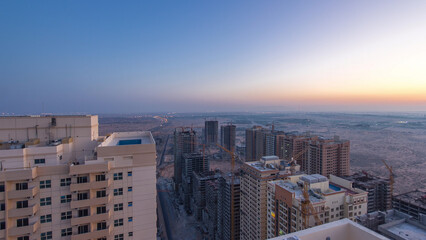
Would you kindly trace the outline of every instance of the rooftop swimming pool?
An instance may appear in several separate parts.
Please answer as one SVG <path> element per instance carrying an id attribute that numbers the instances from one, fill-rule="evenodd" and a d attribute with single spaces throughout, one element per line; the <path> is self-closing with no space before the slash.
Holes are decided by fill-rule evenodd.
<path id="1" fill-rule="evenodd" d="M 329 184 L 329 188 L 335 191 L 340 191 L 341 189 L 341 188 L 331 184 Z"/>
<path id="2" fill-rule="evenodd" d="M 119 140 L 117 144 L 118 146 L 125 145 L 137 145 L 142 143 L 142 140 L 140 139 L 128 139 L 126 140 Z"/>

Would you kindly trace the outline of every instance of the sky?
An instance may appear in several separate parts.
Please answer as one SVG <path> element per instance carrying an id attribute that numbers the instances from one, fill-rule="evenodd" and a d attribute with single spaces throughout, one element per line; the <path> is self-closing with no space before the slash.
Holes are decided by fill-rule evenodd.
<path id="1" fill-rule="evenodd" d="M 80 1 L 4 1 L 0 2 L 0 113 L 32 114 L 45 113 L 109 113 L 251 111 L 426 111 L 426 1 L 362 1 L 295 1 L 291 0 L 269 1 Z"/>

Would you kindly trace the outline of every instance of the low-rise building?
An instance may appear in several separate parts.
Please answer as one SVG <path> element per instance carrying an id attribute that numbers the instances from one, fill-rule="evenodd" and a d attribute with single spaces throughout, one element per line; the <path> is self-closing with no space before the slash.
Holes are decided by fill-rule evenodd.
<path id="1" fill-rule="evenodd" d="M 308 175 L 302 174 L 300 175 L 289 176 L 283 180 L 270 181 L 268 184 L 268 190 L 267 194 L 268 202 L 267 214 L 268 238 L 290 233 L 298 231 L 315 226 L 339 220 L 345 218 L 353 219 L 357 216 L 367 213 L 367 192 L 352 187 L 352 183 L 341 178 L 331 175 L 329 180 L 324 176 L 318 174 Z M 311 209 L 308 213 L 304 207 L 306 202 L 305 196 L 308 195 Z"/>

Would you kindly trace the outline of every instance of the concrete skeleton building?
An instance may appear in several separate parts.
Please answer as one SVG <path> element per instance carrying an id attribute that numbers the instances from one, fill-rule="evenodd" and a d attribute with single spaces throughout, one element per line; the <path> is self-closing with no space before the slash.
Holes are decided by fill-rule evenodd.
<path id="1" fill-rule="evenodd" d="M 196 132 L 191 128 L 176 128 L 174 132 L 174 177 L 175 191 L 178 195 L 181 190 L 182 178 L 182 172 L 184 157 L 183 159 L 183 154 L 188 153 L 195 153 L 197 146 L 197 139 Z"/>
<path id="2" fill-rule="evenodd" d="M 221 146 L 228 150 L 232 152 L 235 152 L 236 150 L 236 126 L 231 124 L 227 124 L 229 125 L 225 125 L 221 126 L 221 140 L 220 142 Z"/>
<path id="3" fill-rule="evenodd" d="M 306 229 L 314 226 L 339 220 L 344 218 L 348 218 L 352 220 L 357 216 L 367 213 L 367 197 L 368 193 L 359 189 L 353 188 L 352 183 L 342 178 L 331 175 L 329 180 L 324 176 L 318 174 L 308 175 L 303 174 L 290 176 L 283 180 L 270 181 L 268 184 L 267 196 L 268 200 L 267 205 L 267 231 L 267 237 L 270 238 Z M 305 213 L 302 204 L 305 201 L 303 191 L 304 185 L 307 185 L 308 189 L 309 199 L 315 212 Z M 313 213 L 318 217 L 319 221 L 315 219 Z M 305 218 L 307 222 L 305 226 Z"/>
<path id="4" fill-rule="evenodd" d="M 421 214 L 422 216 L 420 221 L 416 220 L 411 216 L 392 209 L 387 211 L 380 211 L 364 214 L 366 215 L 358 216 L 357 215 L 356 222 L 391 239 L 400 240 L 420 240 L 425 239 L 426 235 L 426 216 Z"/>
<path id="5" fill-rule="evenodd" d="M 207 171 L 198 173 L 194 172 L 193 175 L 193 196 L 192 207 L 196 221 L 202 221 L 203 219 L 203 211 L 205 210 L 206 204 L 206 186 L 208 182 L 213 181 L 217 181 L 217 179 L 221 177 L 221 172 L 218 170 L 214 171 Z"/>
<path id="6" fill-rule="evenodd" d="M 191 204 L 190 202 L 193 195 L 193 173 L 199 173 L 204 172 L 209 170 L 209 161 L 208 157 L 203 156 L 203 154 L 197 153 L 186 153 L 183 154 L 182 179 L 182 187 L 181 189 L 183 193 L 183 201 L 184 207 L 188 214 L 192 213 Z"/>
<path id="7" fill-rule="evenodd" d="M 214 120 L 208 120 L 210 121 L 205 121 L 204 135 L 205 139 L 205 144 L 208 145 L 214 145 L 218 143 L 218 121 Z"/>
<path id="8" fill-rule="evenodd" d="M 343 177 L 352 182 L 354 187 L 361 189 L 368 192 L 368 208 L 367 212 L 383 211 L 390 210 L 391 206 L 392 196 L 391 196 L 389 180 L 368 174 L 358 173 L 348 176 Z"/>
<path id="9" fill-rule="evenodd" d="M 98 116 L 40 116 L 0 117 L 0 200 L 3 211 L 0 211 L 0 238 L 9 240 L 58 239 L 84 240 L 89 239 L 137 239 L 156 239 L 156 156 L 155 143 L 150 132 L 138 132 L 114 133 L 106 137 L 98 137 Z"/>
<path id="10" fill-rule="evenodd" d="M 381 235 L 348 219 L 343 219 L 325 224 L 304 230 L 270 239 L 268 240 L 361 240 L 389 240 L 388 238 Z"/>
<path id="11" fill-rule="evenodd" d="M 414 191 L 413 191 L 393 196 L 393 209 L 394 209 L 403 213 L 413 216 L 414 219 L 419 220 L 420 220 L 420 216 L 421 214 L 426 215 L 426 192 L 420 190 L 416 190 Z"/>
<path id="12" fill-rule="evenodd" d="M 251 162 L 247 162 L 242 165 L 241 170 L 241 218 L 240 239 L 247 240 L 266 239 L 267 235 L 267 182 L 274 180 L 283 179 L 291 174 L 288 162 L 280 159 L 276 156 L 265 156 L 259 161 Z M 296 170 L 300 170 L 300 166 L 296 166 Z"/>
<path id="13" fill-rule="evenodd" d="M 216 240 L 231 240 L 232 232 L 233 231 L 233 239 L 240 239 L 240 205 L 241 201 L 240 184 L 240 177 L 235 175 L 234 179 L 234 183 L 232 184 L 231 178 L 230 174 L 223 174 L 223 176 L 218 180 L 219 184 L 218 192 L 217 211 L 217 225 Z M 231 194 L 232 188 L 234 191 L 233 202 L 231 198 L 232 192 Z M 231 201 L 233 204 L 233 210 L 231 207 Z M 233 229 L 232 228 L 233 223 Z"/>

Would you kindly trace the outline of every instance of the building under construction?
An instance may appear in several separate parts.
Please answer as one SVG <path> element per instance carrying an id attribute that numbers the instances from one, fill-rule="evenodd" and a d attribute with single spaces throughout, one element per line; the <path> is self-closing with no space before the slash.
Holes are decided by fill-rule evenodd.
<path id="1" fill-rule="evenodd" d="M 203 227 L 207 233 L 207 239 L 211 240 L 215 240 L 216 238 L 217 228 L 218 206 L 218 200 L 219 184 L 218 180 L 213 180 L 215 181 L 207 181 L 206 184 L 206 206 L 204 210 L 203 211 Z"/>
<path id="2" fill-rule="evenodd" d="M 221 178 L 221 172 L 218 170 L 214 171 L 209 171 L 197 173 L 195 171 L 193 174 L 193 185 L 192 183 L 193 189 L 193 207 L 192 207 L 195 217 L 197 221 L 201 221 L 204 208 L 206 207 L 206 186 L 207 182 L 212 181 L 216 181 L 220 176 Z"/>
<path id="3" fill-rule="evenodd" d="M 182 178 L 182 184 L 183 200 L 184 208 L 188 214 L 192 213 L 190 201 L 191 202 L 193 186 L 192 188 L 193 178 L 193 173 L 197 173 L 204 172 L 209 170 L 209 159 L 202 154 L 198 153 L 185 153 L 183 155 Z"/>
<path id="4" fill-rule="evenodd" d="M 182 181 L 182 171 L 184 159 L 183 158 L 183 154 L 188 153 L 194 153 L 196 150 L 197 139 L 196 132 L 191 128 L 176 128 L 174 132 L 174 177 L 175 189 L 176 193 L 179 193 L 181 187 Z"/>
<path id="5" fill-rule="evenodd" d="M 386 211 L 392 208 L 391 205 L 392 198 L 390 188 L 389 180 L 374 176 L 364 172 L 365 173 L 356 173 L 350 176 L 345 176 L 344 178 L 352 182 L 354 187 L 361 189 L 368 192 L 368 205 L 367 212 L 369 213 L 377 211 Z"/>
<path id="6" fill-rule="evenodd" d="M 231 124 L 227 124 L 229 125 L 225 125 L 221 126 L 221 139 L 220 144 L 226 149 L 232 152 L 235 152 L 236 150 L 236 126 Z"/>
<path id="7" fill-rule="evenodd" d="M 240 239 L 240 196 L 241 198 L 240 189 L 240 180 L 239 176 L 234 176 L 234 183 L 232 184 L 231 178 L 231 174 L 224 175 L 218 180 L 219 184 L 218 192 L 217 213 L 217 223 L 216 240 L 236 240 Z M 231 199 L 232 194 L 231 192 L 233 189 L 233 202 Z M 230 205 L 233 204 L 233 207 Z M 233 235 L 233 238 L 230 237 Z"/>
<path id="8" fill-rule="evenodd" d="M 206 145 L 213 145 L 218 143 L 218 121 L 214 120 L 208 120 L 210 121 L 205 121 L 204 136 Z"/>
<path id="9" fill-rule="evenodd" d="M 267 189 L 267 196 L 268 200 L 267 209 L 267 237 L 271 238 L 285 234 L 292 233 L 325 223 L 336 221 L 344 218 L 348 218 L 352 220 L 357 216 L 367 213 L 367 192 L 353 187 L 351 182 L 341 178 L 331 175 L 329 180 L 324 176 L 318 174 L 308 175 L 302 174 L 290 176 L 283 180 L 269 181 Z"/>
<path id="10" fill-rule="evenodd" d="M 416 220 L 420 220 L 420 214 L 426 215 L 426 192 L 418 190 L 414 190 L 416 191 L 413 191 L 402 194 L 397 195 L 393 197 L 393 209 L 409 215 L 411 216 Z"/>

